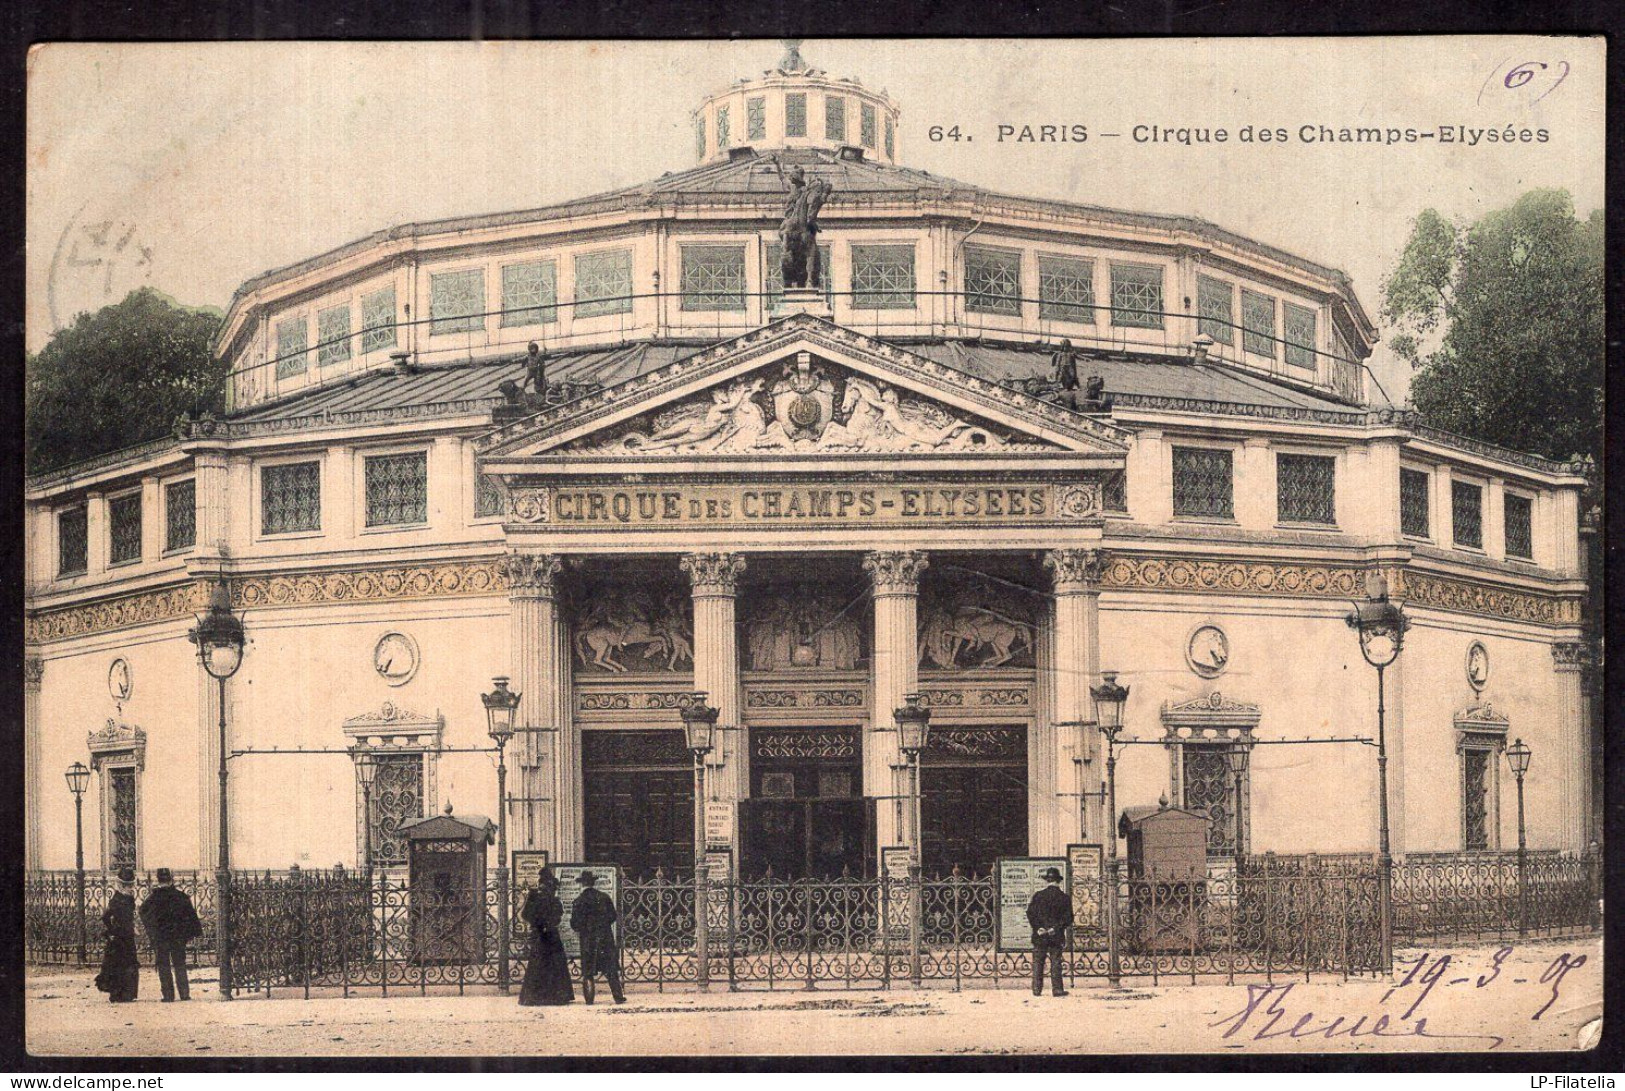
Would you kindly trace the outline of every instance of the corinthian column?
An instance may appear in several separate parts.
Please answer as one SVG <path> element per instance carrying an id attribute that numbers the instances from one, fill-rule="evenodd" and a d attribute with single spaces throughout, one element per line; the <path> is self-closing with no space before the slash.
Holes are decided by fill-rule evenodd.
<path id="1" fill-rule="evenodd" d="M 1555 831 L 1557 847 L 1569 851 L 1582 851 L 1587 845 L 1587 819 L 1590 812 L 1590 735 L 1586 712 L 1587 705 L 1583 685 L 1588 655 L 1586 645 L 1580 642 L 1559 642 L 1552 646 L 1558 693 L 1558 712 L 1554 737 L 1558 744 L 1553 763 L 1559 783 L 1559 820 Z"/>
<path id="2" fill-rule="evenodd" d="M 921 551 L 890 551 L 866 553 L 862 564 L 873 580 L 874 616 L 870 725 L 863 744 L 863 773 L 865 794 L 872 797 L 893 794 L 889 767 L 902 761 L 892 712 L 903 703 L 904 696 L 918 691 L 918 646 L 917 609 L 919 578 L 930 562 Z M 880 806 L 876 811 L 878 846 L 903 843 L 904 831 L 896 828 L 895 808 Z"/>
<path id="3" fill-rule="evenodd" d="M 567 626 L 558 607 L 556 581 L 563 564 L 559 555 L 515 550 L 502 559 L 509 590 L 510 612 L 510 670 L 513 688 L 522 695 L 517 726 L 524 731 L 515 750 L 519 771 L 517 795 L 524 801 L 513 812 L 519 848 L 546 848 L 554 859 L 576 859 L 581 852 L 580 783 L 580 741 L 570 706 L 570 664 Z"/>
<path id="4" fill-rule="evenodd" d="M 30 871 L 40 868 L 41 805 L 42 795 L 40 700 L 44 667 L 43 660 L 36 652 L 30 651 L 24 658 L 24 720 L 25 868 Z"/>
<path id="5" fill-rule="evenodd" d="M 1074 752 L 1074 740 L 1078 738 L 1076 723 L 1095 719 L 1090 687 L 1097 683 L 1099 667 L 1099 625 L 1098 590 L 1103 564 L 1098 550 L 1070 548 L 1048 551 L 1043 562 L 1054 582 L 1051 612 L 1051 662 L 1040 665 L 1040 676 L 1048 685 L 1050 723 L 1039 723 L 1029 746 L 1029 782 L 1036 785 L 1065 785 L 1059 792 L 1098 792 L 1104 772 L 1098 732 L 1092 729 L 1084 731 L 1081 753 Z M 1049 846 L 1045 851 L 1058 852 L 1072 839 L 1101 840 L 1108 823 L 1102 799 L 1074 795 L 1070 830 L 1054 830 L 1058 809 L 1051 805 L 1054 795 L 1035 791 L 1031 797 L 1034 810 L 1032 826 L 1034 847 Z M 1087 763 L 1080 779 L 1074 770 L 1060 767 L 1080 758 Z"/>
<path id="6" fill-rule="evenodd" d="M 694 689 L 708 693 L 708 703 L 719 710 L 718 726 L 738 729 L 732 735 L 718 735 L 716 746 L 722 749 L 711 754 L 715 780 L 709 788 L 718 798 L 737 800 L 749 796 L 748 741 L 742 727 L 740 677 L 736 620 L 736 599 L 738 583 L 746 568 L 746 559 L 740 553 L 693 553 L 681 557 L 681 569 L 691 580 L 694 622 Z"/>

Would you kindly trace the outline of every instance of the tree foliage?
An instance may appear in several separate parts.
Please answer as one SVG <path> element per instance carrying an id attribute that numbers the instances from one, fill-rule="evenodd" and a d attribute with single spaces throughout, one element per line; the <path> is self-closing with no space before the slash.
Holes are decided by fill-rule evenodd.
<path id="1" fill-rule="evenodd" d="M 217 311 L 183 307 L 148 287 L 94 313 L 81 314 L 27 361 L 25 447 L 26 471 L 35 474 L 164 435 L 181 413 L 222 412 L 228 365 L 212 356 L 211 343 L 220 321 Z"/>
<path id="2" fill-rule="evenodd" d="M 1411 385 L 1411 400 L 1428 422 L 1440 428 L 1560 460 L 1582 453 L 1601 460 L 1605 342 L 1604 311 L 1603 222 L 1600 209 L 1583 222 L 1575 216 L 1571 195 L 1561 190 L 1535 190 L 1472 224 L 1451 223 L 1430 208 L 1418 215 L 1401 259 L 1383 286 L 1383 316 L 1397 328 L 1389 346 L 1417 370 Z"/>

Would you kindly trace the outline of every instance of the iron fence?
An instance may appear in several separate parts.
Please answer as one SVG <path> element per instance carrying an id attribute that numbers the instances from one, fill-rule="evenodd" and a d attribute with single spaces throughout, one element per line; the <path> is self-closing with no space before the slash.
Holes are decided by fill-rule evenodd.
<path id="1" fill-rule="evenodd" d="M 626 981 L 662 989 L 708 982 L 733 989 L 885 989 L 912 982 L 957 988 L 1030 983 L 1031 961 L 1018 911 L 1013 934 L 1000 935 L 1000 894 L 996 877 L 956 871 L 928 878 L 763 879 L 707 884 L 705 959 L 697 953 L 695 877 L 689 873 L 623 880 L 618 887 L 623 970 Z M 230 920 L 235 992 L 460 992 L 520 978 L 529 937 L 519 911 L 525 891 L 510 890 L 509 937 L 498 932 L 502 882 L 493 876 L 475 893 L 412 891 L 403 870 L 233 872 Z M 1150 981 L 1385 972 L 1380 872 L 1371 854 L 1282 856 L 1264 854 L 1212 867 L 1204 878 L 1181 882 L 1122 876 L 1117 887 L 1116 945 L 1122 976 Z M 1481 854 L 1413 856 L 1393 865 L 1393 930 L 1401 944 L 1590 931 L 1600 926 L 1600 859 L 1529 852 Z M 27 877 L 26 955 L 36 963 L 77 961 L 76 880 L 74 872 L 35 872 Z M 1072 980 L 1108 977 L 1110 938 L 1102 924 L 1107 880 L 1075 892 L 1084 909 L 1062 962 Z M 197 962 L 213 958 L 215 893 L 213 874 L 180 873 L 176 884 L 191 893 L 206 924 Z M 99 873 L 86 874 L 88 962 L 101 957 L 100 914 L 113 885 Z M 138 881 L 138 901 L 153 883 L 149 874 Z"/>
<path id="2" fill-rule="evenodd" d="M 105 941 L 101 917 L 116 886 L 114 877 L 98 870 L 84 872 L 83 920 L 79 915 L 79 873 L 72 870 L 30 871 L 24 877 L 25 917 L 24 948 L 28 962 L 45 965 L 79 965 L 81 939 L 85 945 L 85 964 L 99 963 Z M 212 871 L 175 871 L 173 885 L 190 895 L 203 926 L 203 935 L 189 948 L 198 963 L 213 961 L 216 930 L 216 877 Z M 154 872 L 137 872 L 134 895 L 138 908 L 156 884 Z M 137 920 L 138 957 L 151 964 L 151 943 Z"/>

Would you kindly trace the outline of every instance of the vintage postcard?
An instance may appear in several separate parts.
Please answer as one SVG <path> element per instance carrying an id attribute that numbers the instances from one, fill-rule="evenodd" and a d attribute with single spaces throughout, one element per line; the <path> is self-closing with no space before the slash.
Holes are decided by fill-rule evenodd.
<path id="1" fill-rule="evenodd" d="M 940 1055 L 1583 1051 L 1603 1022 L 1600 637 L 1605 42 L 1600 37 L 42 45 L 29 63 L 25 743 L 26 1048 L 36 1057 Z"/>

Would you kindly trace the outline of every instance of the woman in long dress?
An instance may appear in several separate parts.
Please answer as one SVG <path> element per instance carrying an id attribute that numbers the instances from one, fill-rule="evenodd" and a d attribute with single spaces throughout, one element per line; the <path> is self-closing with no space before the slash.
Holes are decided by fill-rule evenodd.
<path id="1" fill-rule="evenodd" d="M 551 871 L 544 868 L 538 876 L 538 886 L 529 892 L 521 913 L 530 929 L 529 957 L 519 996 L 520 1006 L 557 1005 L 570 1004 L 574 999 L 568 964 L 561 937 L 562 904 L 557 896 L 557 881 Z"/>
<path id="2" fill-rule="evenodd" d="M 123 867 L 118 873 L 115 892 L 111 897 L 102 916 L 106 943 L 101 968 L 96 980 L 96 988 L 108 994 L 112 1003 L 131 1002 L 137 1000 L 139 981 L 139 965 L 136 949 L 135 924 L 134 871 Z"/>

